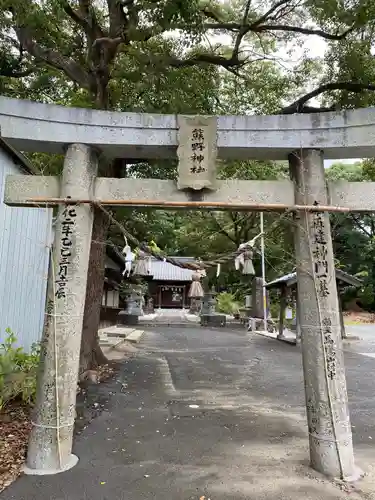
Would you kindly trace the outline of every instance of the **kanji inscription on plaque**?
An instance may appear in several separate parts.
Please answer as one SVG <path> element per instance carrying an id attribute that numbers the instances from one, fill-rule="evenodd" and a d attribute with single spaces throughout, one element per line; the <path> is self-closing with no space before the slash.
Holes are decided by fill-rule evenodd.
<path id="1" fill-rule="evenodd" d="M 204 188 L 211 189 L 215 189 L 216 175 L 217 141 L 217 117 L 185 116 L 178 116 L 178 148 L 177 153 L 179 162 L 178 167 L 178 189 L 189 189 L 200 190 Z"/>

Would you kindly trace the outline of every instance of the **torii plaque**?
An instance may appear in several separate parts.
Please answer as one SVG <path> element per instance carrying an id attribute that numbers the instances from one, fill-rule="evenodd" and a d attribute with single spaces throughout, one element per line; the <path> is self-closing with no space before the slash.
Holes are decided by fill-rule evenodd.
<path id="1" fill-rule="evenodd" d="M 177 155 L 179 160 L 178 169 L 178 189 L 187 189 L 200 190 L 205 189 L 216 190 L 216 169 L 217 147 L 217 118 L 206 116 L 178 116 L 178 144 Z"/>

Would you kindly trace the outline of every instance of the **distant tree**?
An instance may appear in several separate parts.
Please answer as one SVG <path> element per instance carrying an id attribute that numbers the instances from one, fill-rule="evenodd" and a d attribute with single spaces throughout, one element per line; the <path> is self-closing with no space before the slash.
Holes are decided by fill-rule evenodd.
<path id="1" fill-rule="evenodd" d="M 357 276 L 363 280 L 364 284 L 363 288 L 354 292 L 360 299 L 364 308 L 371 310 L 375 310 L 375 215 L 358 213 L 344 214 L 335 213 L 331 214 L 333 242 L 334 250 L 338 265 L 348 272 Z M 365 181 L 372 180 L 371 176 L 374 171 L 372 167 L 373 161 L 371 160 L 356 162 L 352 164 L 340 163 L 336 163 L 326 170 L 328 180 Z M 349 297 L 353 294 L 349 291 Z"/>

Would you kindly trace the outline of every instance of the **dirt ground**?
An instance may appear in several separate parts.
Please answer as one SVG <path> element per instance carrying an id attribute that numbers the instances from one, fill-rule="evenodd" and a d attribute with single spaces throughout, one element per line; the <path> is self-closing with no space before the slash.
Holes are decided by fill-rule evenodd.
<path id="1" fill-rule="evenodd" d="M 375 314 L 363 311 L 355 312 L 351 311 L 347 311 L 343 313 L 344 317 L 345 324 L 366 324 L 375 323 Z"/>
<path id="2" fill-rule="evenodd" d="M 25 459 L 29 434 L 31 430 L 31 418 L 32 408 L 17 401 L 15 401 L 6 406 L 4 410 L 0 412 L 0 493 L 19 477 Z M 98 400 L 98 391 L 93 391 L 91 384 L 84 383 L 78 388 L 77 405 L 76 433 L 81 432 L 100 411 L 102 406 L 100 400 Z M 116 369 L 116 365 L 110 364 L 102 367 L 99 373 L 99 381 L 103 382 L 113 377 Z M 93 398 L 97 401 L 94 407 L 92 403 Z"/>

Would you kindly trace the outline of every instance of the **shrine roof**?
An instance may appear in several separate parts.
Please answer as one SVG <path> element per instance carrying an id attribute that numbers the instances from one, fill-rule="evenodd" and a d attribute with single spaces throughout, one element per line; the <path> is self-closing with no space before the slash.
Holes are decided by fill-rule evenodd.
<path id="1" fill-rule="evenodd" d="M 296 272 L 292 272 L 276 279 L 266 284 L 266 288 L 269 289 L 281 288 L 284 286 L 288 288 L 296 287 L 297 283 L 297 277 Z M 336 268 L 336 281 L 352 286 L 359 287 L 362 285 L 362 280 L 340 269 Z"/>
<path id="2" fill-rule="evenodd" d="M 153 281 L 192 281 L 193 270 L 185 269 L 175 266 L 167 262 L 152 259 L 151 264 L 151 274 L 153 277 Z M 174 257 L 182 262 L 195 262 L 195 259 L 192 257 Z"/>

